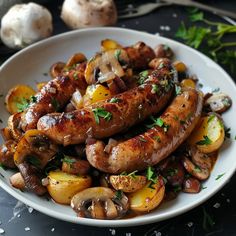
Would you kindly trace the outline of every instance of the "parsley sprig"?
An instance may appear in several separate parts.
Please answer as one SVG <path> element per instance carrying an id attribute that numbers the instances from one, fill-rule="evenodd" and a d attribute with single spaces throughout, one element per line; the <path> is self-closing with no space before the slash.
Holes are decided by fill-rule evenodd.
<path id="1" fill-rule="evenodd" d="M 16 104 L 16 106 L 18 110 L 18 112 L 22 112 L 27 109 L 30 105 L 32 103 L 33 103 L 37 102 L 37 98 L 34 96 L 32 96 L 28 99 L 24 98 L 24 97 L 19 100 Z"/>
<path id="2" fill-rule="evenodd" d="M 197 49 L 201 51 L 210 57 L 217 62 L 228 67 L 232 74 L 236 74 L 236 64 L 234 63 L 236 59 L 236 50 L 230 48 L 236 46 L 236 42 L 229 42 L 225 41 L 225 36 L 228 34 L 236 33 L 236 26 L 228 24 L 217 22 L 213 22 L 208 20 L 204 18 L 204 14 L 196 8 L 189 10 L 189 19 L 193 22 L 199 22 L 204 23 L 200 26 L 196 26 L 196 25 L 188 27 L 182 22 L 177 32 L 176 33 L 176 37 L 180 38 L 188 45 Z"/>
<path id="3" fill-rule="evenodd" d="M 103 108 L 98 108 L 100 107 L 92 109 L 92 111 L 93 111 L 96 123 L 99 124 L 100 122 L 100 118 L 102 118 L 106 120 L 107 121 L 111 120 L 112 116 L 112 113 L 111 113 L 107 111 Z"/>
<path id="4" fill-rule="evenodd" d="M 158 177 L 154 171 L 153 167 L 149 166 L 147 169 L 146 176 L 147 180 L 151 181 L 150 185 L 148 187 L 153 189 L 153 184 L 157 183 L 158 179 Z"/>
<path id="5" fill-rule="evenodd" d="M 196 144 L 199 145 L 209 145 L 213 142 L 212 141 L 208 136 L 203 136 L 204 139 L 197 142 Z"/>

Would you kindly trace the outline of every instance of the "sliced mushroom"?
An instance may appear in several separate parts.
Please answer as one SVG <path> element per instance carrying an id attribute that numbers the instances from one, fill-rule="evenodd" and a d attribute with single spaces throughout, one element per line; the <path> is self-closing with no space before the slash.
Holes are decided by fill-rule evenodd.
<path id="1" fill-rule="evenodd" d="M 94 187 L 92 188 L 88 188 L 78 193 L 72 198 L 71 203 L 72 208 L 77 212 L 80 217 L 92 218 L 101 219 L 113 219 L 122 217 L 126 213 L 129 208 L 128 199 L 122 192 L 120 196 L 116 196 L 116 193 L 112 189 L 104 187 Z"/>
<path id="2" fill-rule="evenodd" d="M 13 140 L 7 140 L 0 148 L 0 163 L 4 166 L 10 168 L 15 168 L 16 166 L 14 162 L 14 158 L 13 157 L 16 149 L 17 143 Z"/>
<path id="3" fill-rule="evenodd" d="M 190 159 L 184 156 L 182 158 L 182 162 L 184 167 L 188 173 L 200 180 L 205 180 L 209 177 L 210 173 L 209 169 L 203 168 L 201 168 L 195 164 L 191 161 L 190 160 Z"/>
<path id="4" fill-rule="evenodd" d="M 212 161 L 210 157 L 206 154 L 201 152 L 197 147 L 192 145 L 187 148 L 188 149 L 188 153 L 192 160 L 194 164 L 195 164 L 201 168 L 209 169 L 209 171 L 212 167 Z"/>
<path id="5" fill-rule="evenodd" d="M 15 174 L 10 177 L 10 182 L 13 187 L 18 189 L 23 190 L 25 189 L 25 182 L 20 172 L 19 172 Z"/>
<path id="6" fill-rule="evenodd" d="M 170 47 L 164 44 L 160 44 L 156 46 L 154 50 L 157 58 L 167 58 L 171 59 L 172 58 L 174 54 Z"/>
<path id="7" fill-rule="evenodd" d="M 183 191 L 187 193 L 196 193 L 200 192 L 201 188 L 201 183 L 198 179 L 191 177 L 190 178 L 186 178 L 183 183 Z"/>
<path id="8" fill-rule="evenodd" d="M 21 118 L 21 113 L 18 113 L 11 115 L 8 120 L 8 127 L 11 133 L 12 138 L 18 141 L 22 136 L 23 132 L 20 127 L 21 125 L 20 126 Z"/>
<path id="9" fill-rule="evenodd" d="M 14 160 L 16 165 L 18 166 L 22 163 L 26 161 L 29 162 L 35 166 L 40 169 L 43 169 L 49 161 L 53 159 L 58 149 L 58 146 L 54 143 L 46 136 L 41 132 L 37 130 L 28 130 L 22 137 L 19 142 L 17 146 L 16 150 L 14 154 Z"/>
<path id="10" fill-rule="evenodd" d="M 210 108 L 211 111 L 219 113 L 223 113 L 224 112 L 230 108 L 232 104 L 232 99 L 227 95 L 223 93 L 213 93 L 210 97 L 205 100 L 205 102 L 204 106 Z"/>
<path id="11" fill-rule="evenodd" d="M 25 185 L 27 189 L 35 193 L 40 196 L 46 193 L 47 191 L 47 190 L 42 184 L 42 178 L 40 173 L 37 168 L 31 165 L 26 162 L 24 162 L 20 164 L 19 163 L 18 167 L 22 176 L 24 180 Z"/>
<path id="12" fill-rule="evenodd" d="M 117 49 L 113 50 L 110 50 L 96 55 L 96 56 L 89 60 L 86 67 L 85 74 L 85 78 L 88 84 L 93 84 L 97 82 L 98 81 L 101 83 L 106 82 L 112 80 L 116 77 L 121 77 L 125 75 L 125 73 L 120 63 L 128 63 L 129 60 L 126 51 L 123 49 Z"/>

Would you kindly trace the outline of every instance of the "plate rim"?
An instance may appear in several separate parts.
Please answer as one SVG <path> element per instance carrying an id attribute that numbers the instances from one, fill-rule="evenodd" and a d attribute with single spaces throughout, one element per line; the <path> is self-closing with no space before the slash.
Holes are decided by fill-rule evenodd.
<path id="1" fill-rule="evenodd" d="M 213 191 L 207 194 L 198 202 L 189 204 L 179 209 L 172 212 L 163 213 L 158 215 L 158 217 L 154 215 L 144 219 L 137 217 L 128 219 L 112 220 L 100 220 L 84 218 L 80 218 L 73 216 L 69 216 L 59 212 L 55 212 L 55 210 L 49 209 L 47 207 L 39 205 L 33 201 L 23 197 L 16 190 L 9 186 L 0 178 L 0 186 L 13 197 L 21 201 L 25 204 L 30 206 L 42 213 L 61 220 L 78 224 L 101 227 L 125 227 L 148 224 L 165 220 L 182 214 L 198 206 L 207 200 L 211 197 L 217 192 L 228 182 L 235 172 L 236 166 L 235 167 L 226 172 L 223 179 L 218 184 L 219 186 Z M 25 48 L 19 51 L 13 55 L 2 64 L 0 68 L 0 74 L 3 69 L 10 64 L 12 60 L 15 60 L 23 54 L 28 52 L 33 48 L 40 47 L 46 43 L 51 43 L 54 41 L 64 37 L 69 37 L 70 35 L 74 35 L 79 34 L 84 32 L 97 31 L 99 34 L 103 31 L 111 31 L 109 32 L 115 31 L 124 32 L 134 34 L 145 35 L 149 37 L 164 39 L 167 43 L 170 42 L 185 48 L 189 50 L 208 61 L 210 60 L 221 72 L 227 80 L 228 83 L 236 89 L 236 86 L 234 81 L 224 69 L 211 59 L 202 53 L 186 45 L 175 40 L 142 31 L 135 30 L 131 29 L 116 27 L 97 27 L 95 28 L 81 29 L 62 33 L 40 41 Z"/>

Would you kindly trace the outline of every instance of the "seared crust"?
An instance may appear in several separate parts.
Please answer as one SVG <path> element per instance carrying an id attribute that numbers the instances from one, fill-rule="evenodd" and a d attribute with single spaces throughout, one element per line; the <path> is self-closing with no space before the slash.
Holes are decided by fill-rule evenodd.
<path id="1" fill-rule="evenodd" d="M 37 125 L 38 119 L 44 115 L 50 113 L 55 112 L 64 107 L 71 97 L 71 96 L 76 89 L 84 89 L 85 85 L 85 81 L 83 73 L 84 65 L 81 64 L 81 69 L 78 69 L 77 77 L 76 79 L 71 76 L 64 76 L 58 77 L 50 81 L 43 87 L 41 91 L 36 94 L 35 100 L 26 111 L 23 112 L 21 116 L 21 128 L 25 131 L 31 129 L 35 129 Z"/>
<path id="2" fill-rule="evenodd" d="M 108 173 L 117 174 L 125 171 L 129 173 L 135 170 L 142 170 L 150 166 L 155 165 L 172 153 L 179 145 L 185 141 L 196 125 L 201 115 L 203 98 L 201 94 L 196 90 L 188 88 L 184 90 L 181 94 L 177 96 L 166 110 L 160 117 L 165 124 L 169 126 L 167 132 L 163 127 L 155 126 L 142 134 L 123 142 L 121 142 L 111 149 L 110 153 L 104 153 L 105 144 L 101 141 L 98 141 L 94 144 L 86 146 L 86 150 L 87 158 L 91 165 L 100 170 Z"/>
<path id="3" fill-rule="evenodd" d="M 173 88 L 173 76 L 170 72 L 171 68 L 162 68 L 158 73 L 154 71 L 147 81 L 138 87 L 132 89 L 116 96 L 117 102 L 113 103 L 111 99 L 98 102 L 85 108 L 67 113 L 54 113 L 46 115 L 40 118 L 37 126 L 43 133 L 56 142 L 60 144 L 66 145 L 82 143 L 89 137 L 98 138 L 98 139 L 108 137 L 125 130 L 130 127 L 142 121 L 148 117 L 162 110 L 167 104 L 172 96 Z M 99 117 L 99 124 L 95 119 L 95 115 L 92 109 L 96 109 L 100 108 L 112 116 L 109 120 Z M 153 85 L 158 86 L 158 91 L 153 91 Z"/>

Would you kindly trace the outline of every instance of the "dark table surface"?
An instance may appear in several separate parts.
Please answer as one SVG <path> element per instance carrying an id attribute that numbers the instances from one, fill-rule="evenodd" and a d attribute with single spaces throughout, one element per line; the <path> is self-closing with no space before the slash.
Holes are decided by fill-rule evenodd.
<path id="1" fill-rule="evenodd" d="M 7 236 L 15 236 L 30 235 L 34 236 L 49 235 L 103 235 L 119 235 L 130 236 L 136 235 L 159 236 L 172 236 L 176 235 L 187 236 L 207 235 L 212 236 L 223 235 L 232 236 L 236 236 L 236 175 L 234 175 L 224 188 L 206 202 L 198 207 L 186 213 L 171 219 L 162 222 L 140 226 L 124 228 L 101 228 L 78 225 L 58 220 L 45 215 L 19 202 L 0 188 L 0 232 Z M 124 20 L 119 20 L 117 24 L 118 27 L 130 28 L 151 33 L 158 33 L 163 36 L 175 39 L 174 35 L 182 20 L 188 25 L 186 8 L 177 6 L 172 6 L 159 9 L 145 16 Z M 56 1 L 45 1 L 45 6 L 52 12 L 54 20 L 54 34 L 58 34 L 69 30 L 59 17 L 62 0 Z M 235 0 L 209 0 L 205 3 L 224 9 L 236 11 L 236 4 Z M 0 64 L 13 54 L 7 48 L 0 44 Z M 207 18 L 214 20 L 222 21 L 221 18 L 210 13 L 206 13 Z M 234 34 L 230 39 L 235 41 L 236 37 Z M 204 223 L 206 219 L 206 214 L 211 217 Z"/>

